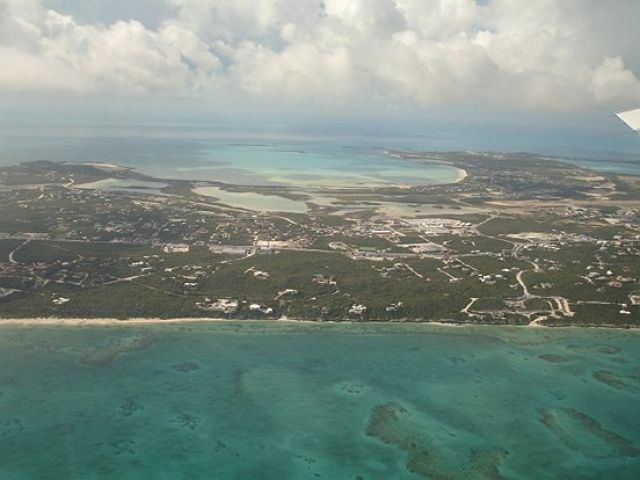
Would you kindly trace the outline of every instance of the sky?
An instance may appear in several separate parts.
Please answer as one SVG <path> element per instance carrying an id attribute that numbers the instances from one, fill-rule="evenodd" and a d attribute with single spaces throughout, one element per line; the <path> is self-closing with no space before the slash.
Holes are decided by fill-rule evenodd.
<path id="1" fill-rule="evenodd" d="M 156 121 L 177 122 L 217 121 L 232 117 L 237 124 L 268 122 L 375 124 L 438 121 L 476 125 L 519 125 L 528 128 L 544 123 L 566 125 L 572 129 L 612 129 L 611 112 L 640 105 L 640 0 L 631 0 L 186 0 L 0 0 L 0 118 L 3 122 L 66 119 L 124 122 Z"/>

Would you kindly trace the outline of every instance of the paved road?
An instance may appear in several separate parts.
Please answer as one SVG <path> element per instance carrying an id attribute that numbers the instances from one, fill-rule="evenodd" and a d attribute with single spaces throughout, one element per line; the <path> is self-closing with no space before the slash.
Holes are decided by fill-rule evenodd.
<path id="1" fill-rule="evenodd" d="M 12 251 L 10 252 L 9 257 L 9 262 L 15 264 L 20 263 L 16 261 L 14 257 L 15 254 L 32 240 L 28 239 L 21 244 Z"/>

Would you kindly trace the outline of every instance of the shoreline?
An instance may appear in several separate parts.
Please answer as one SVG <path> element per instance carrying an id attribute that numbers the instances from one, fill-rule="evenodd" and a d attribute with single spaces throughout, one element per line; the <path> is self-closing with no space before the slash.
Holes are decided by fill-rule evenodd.
<path id="1" fill-rule="evenodd" d="M 212 323 L 238 323 L 247 322 L 271 324 L 308 324 L 312 325 L 321 324 L 338 325 L 342 324 L 349 325 L 393 325 L 397 324 L 406 325 L 427 325 L 453 327 L 469 326 L 470 324 L 439 322 L 435 321 L 415 322 L 410 321 L 396 322 L 384 322 L 378 321 L 360 322 L 347 320 L 343 321 L 321 321 L 296 319 L 285 317 L 274 319 L 235 319 L 211 317 L 175 318 L 164 319 L 158 318 L 133 318 L 129 319 L 105 318 L 70 318 L 48 317 L 35 317 L 33 318 L 0 318 L 0 327 L 4 325 L 21 326 L 116 326 L 127 325 L 136 326 L 145 325 L 180 324 L 197 323 L 201 324 Z"/>
<path id="2" fill-rule="evenodd" d="M 458 170 L 458 174 L 456 179 L 454 183 L 459 183 L 463 181 L 468 177 L 468 173 L 466 170 L 459 167 L 453 167 L 456 168 Z"/>
<path id="3" fill-rule="evenodd" d="M 32 318 L 0 318 L 0 328 L 4 326 L 38 326 L 81 327 L 146 326 L 196 324 L 262 323 L 272 325 L 282 324 L 319 325 L 357 325 L 368 326 L 375 325 L 380 326 L 395 325 L 458 328 L 471 327 L 496 327 L 557 330 L 570 329 L 607 329 L 621 331 L 625 330 L 640 331 L 640 327 L 635 326 L 583 325 L 550 326 L 538 324 L 508 325 L 459 323 L 436 321 L 372 321 L 362 322 L 346 320 L 342 321 L 324 321 L 296 319 L 285 317 L 277 319 L 234 319 L 210 317 L 192 318 L 171 318 L 167 319 L 155 318 L 133 318 L 129 319 L 103 318 L 69 318 L 47 317 L 36 317 Z"/>

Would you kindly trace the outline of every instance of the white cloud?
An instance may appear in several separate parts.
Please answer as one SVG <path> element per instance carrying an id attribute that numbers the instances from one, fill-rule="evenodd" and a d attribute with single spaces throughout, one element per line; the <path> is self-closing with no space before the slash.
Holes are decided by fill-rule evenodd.
<path id="1" fill-rule="evenodd" d="M 395 0 L 325 0 L 325 11 L 329 18 L 338 20 L 348 29 L 371 38 L 387 37 L 395 32 L 405 29 L 407 24 L 405 16 L 401 13 Z"/>
<path id="2" fill-rule="evenodd" d="M 596 100 L 602 103 L 616 101 L 619 103 L 624 102 L 626 98 L 640 98 L 640 83 L 637 77 L 629 70 L 625 68 L 623 60 L 619 57 L 613 58 L 606 57 L 598 68 L 593 73 L 591 77 L 591 89 Z"/>
<path id="3" fill-rule="evenodd" d="M 404 13 L 410 28 L 426 39 L 444 39 L 450 36 L 454 36 L 462 32 L 467 32 L 471 31 L 484 21 L 486 9 L 477 5 L 475 1 L 463 0 L 398 0 L 399 9 Z"/>
<path id="4" fill-rule="evenodd" d="M 3 67 L 0 74 L 0 91 L 25 90 L 72 90 L 80 92 L 92 91 L 92 85 L 76 74 L 74 70 L 64 63 L 27 52 L 8 47 L 0 47 L 0 57 Z"/>
<path id="5" fill-rule="evenodd" d="M 130 18 L 104 23 L 87 23 L 35 0 L 0 0 L 0 92 L 23 91 L 63 91 L 118 95 L 194 95 L 213 100 L 237 98 L 247 102 L 311 102 L 334 105 L 357 103 L 404 104 L 473 103 L 508 105 L 536 109 L 579 109 L 596 105 L 621 106 L 640 101 L 640 80 L 632 68 L 640 68 L 640 33 L 633 26 L 640 22 L 640 1 L 618 0 L 605 7 L 598 0 L 536 1 L 496 0 L 480 6 L 474 0 L 259 0 L 158 0 L 167 14 L 152 27 Z M 619 28 L 600 27 L 615 23 Z"/>
<path id="6" fill-rule="evenodd" d="M 354 90 L 350 54 L 346 48 L 322 49 L 312 44 L 300 43 L 289 46 L 279 53 L 263 46 L 252 43 L 244 43 L 237 49 L 229 75 L 236 80 L 241 88 L 256 95 L 279 98 L 290 96 L 294 98 L 314 98 L 318 100 L 339 102 L 347 99 Z"/>

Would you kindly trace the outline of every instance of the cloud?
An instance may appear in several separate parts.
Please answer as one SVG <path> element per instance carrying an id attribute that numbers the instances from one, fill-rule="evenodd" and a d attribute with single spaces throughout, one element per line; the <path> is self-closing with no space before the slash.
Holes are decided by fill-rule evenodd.
<path id="1" fill-rule="evenodd" d="M 157 0 L 162 15 L 150 25 L 144 18 L 110 18 L 104 22 L 83 20 L 71 9 L 64 11 L 62 0 L 0 0 L 0 92 L 61 91 L 121 96 L 193 96 L 211 101 L 236 99 L 243 102 L 333 105 L 396 105 L 475 104 L 506 105 L 538 110 L 571 110 L 603 105 L 611 107 L 640 102 L 640 81 L 634 69 L 640 68 L 640 34 L 634 26 L 640 19 L 640 1 L 620 0 L 606 7 L 598 0 L 537 1 L 495 0 L 480 4 L 472 0 L 219 0 Z"/>
<path id="2" fill-rule="evenodd" d="M 605 57 L 602 63 L 593 73 L 591 77 L 591 89 L 596 100 L 603 103 L 615 101 L 622 103 L 628 98 L 640 98 L 640 83 L 633 73 L 629 70 L 625 68 L 624 63 L 621 57 L 611 58 Z"/>

